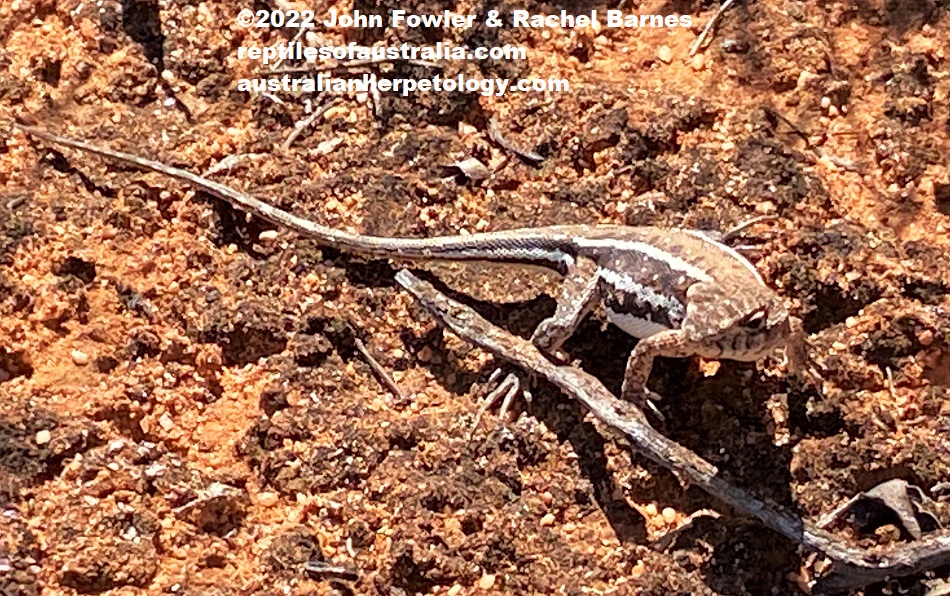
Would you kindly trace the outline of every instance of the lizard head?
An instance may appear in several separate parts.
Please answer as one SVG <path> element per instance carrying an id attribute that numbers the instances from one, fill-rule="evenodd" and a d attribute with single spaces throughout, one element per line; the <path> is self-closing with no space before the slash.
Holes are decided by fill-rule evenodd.
<path id="1" fill-rule="evenodd" d="M 688 331 L 698 344 L 704 344 L 708 349 L 699 355 L 714 358 L 723 358 L 741 361 L 755 361 L 770 353 L 776 348 L 786 344 L 793 332 L 790 314 L 782 298 L 770 290 L 746 287 L 739 287 L 713 293 L 698 292 L 689 298 L 687 319 L 693 324 Z"/>

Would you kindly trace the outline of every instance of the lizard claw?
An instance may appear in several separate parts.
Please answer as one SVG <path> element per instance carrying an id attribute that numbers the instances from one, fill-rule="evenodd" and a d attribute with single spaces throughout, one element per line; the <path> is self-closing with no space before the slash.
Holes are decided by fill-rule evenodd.
<path id="1" fill-rule="evenodd" d="M 524 395 L 526 401 L 531 402 L 531 393 L 526 389 L 522 388 L 522 380 L 514 373 L 510 373 L 498 382 L 503 370 L 498 367 L 491 375 L 487 383 L 489 387 L 495 385 L 483 398 L 469 432 L 468 440 L 471 440 L 486 411 L 500 401 L 499 417 L 503 426 L 508 411 L 515 398 L 520 394 Z"/>

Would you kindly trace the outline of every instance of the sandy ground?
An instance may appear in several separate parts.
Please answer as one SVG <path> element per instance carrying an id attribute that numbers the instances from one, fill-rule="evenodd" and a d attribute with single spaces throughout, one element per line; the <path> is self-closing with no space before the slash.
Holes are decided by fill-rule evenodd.
<path id="1" fill-rule="evenodd" d="M 931 494 L 936 519 L 950 523 L 950 506 L 928 489 L 950 478 L 950 257 L 950 106 L 950 8 L 932 0 L 848 2 L 747 1 L 727 12 L 710 46 L 691 60 L 688 47 L 719 5 L 709 2 L 626 2 L 624 11 L 692 14 L 693 29 L 590 29 L 314 30 L 319 41 L 524 45 L 528 61 L 478 61 L 445 65 L 445 75 L 564 77 L 572 92 L 486 98 L 466 93 L 371 97 L 344 95 L 288 148 L 282 145 L 310 105 L 324 105 L 333 95 L 261 97 L 234 90 L 260 66 L 235 58 L 237 46 L 287 40 L 286 31 L 238 28 L 231 3 L 0 0 L 0 594 L 797 594 L 819 570 L 790 543 L 724 509 L 720 519 L 703 519 L 663 549 L 654 542 L 692 513 L 719 504 L 638 457 L 554 389 L 535 384 L 531 405 L 518 404 L 504 433 L 491 414 L 469 443 L 468 429 L 496 362 L 436 327 L 393 282 L 394 264 L 351 259 L 280 230 L 169 180 L 38 143 L 3 124 L 13 118 L 201 172 L 234 154 L 242 157 L 213 177 L 328 225 L 377 234 L 423 236 L 558 223 L 620 223 L 726 229 L 758 215 L 775 215 L 739 237 L 759 271 L 804 320 L 823 385 L 815 388 L 773 358 L 754 364 L 662 360 L 653 371 L 667 434 L 721 467 L 724 476 L 767 500 L 814 520 L 884 479 L 904 478 Z M 553 310 L 547 277 L 469 267 L 441 273 L 495 322 L 523 335 Z M 633 341 L 594 314 L 565 349 L 616 390 Z M 354 5 L 364 12 L 508 11 L 522 6 L 380 0 Z M 909 539 L 891 518 L 835 530 L 864 547 Z M 353 337 L 362 338 L 407 396 L 390 396 L 355 350 Z M 920 594 L 950 572 L 944 569 L 863 592 Z M 491 118 L 506 138 L 545 157 L 541 166 L 518 158 L 488 139 Z M 312 558 L 353 569 L 356 581 L 311 576 L 302 566 Z M 532 12 L 606 10 L 616 3 L 530 4 Z M 464 158 L 480 159 L 492 177 L 477 182 L 450 169 Z M 426 77 L 428 67 L 398 63 L 367 70 Z"/>

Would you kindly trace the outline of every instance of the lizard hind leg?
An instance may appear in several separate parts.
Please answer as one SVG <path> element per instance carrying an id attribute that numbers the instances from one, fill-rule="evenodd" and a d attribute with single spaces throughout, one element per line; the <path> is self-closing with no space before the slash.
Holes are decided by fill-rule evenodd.
<path id="1" fill-rule="evenodd" d="M 539 349 L 549 354 L 556 352 L 573 333 L 586 315 L 601 298 L 601 283 L 598 264 L 592 259 L 580 257 L 569 267 L 558 293 L 555 313 L 540 323 L 533 333 L 531 340 Z"/>
<path id="2" fill-rule="evenodd" d="M 533 333 L 531 340 L 540 350 L 553 355 L 573 333 L 584 317 L 601 298 L 599 267 L 593 259 L 579 257 L 569 268 L 558 293 L 555 313 L 540 323 Z M 496 385 L 502 369 L 497 369 L 488 381 L 494 387 L 483 400 L 476 415 L 469 437 L 471 439 L 485 412 L 501 399 L 501 405 L 499 415 L 503 421 L 513 400 L 521 393 L 530 402 L 530 395 L 521 379 L 513 373 L 509 374 Z"/>

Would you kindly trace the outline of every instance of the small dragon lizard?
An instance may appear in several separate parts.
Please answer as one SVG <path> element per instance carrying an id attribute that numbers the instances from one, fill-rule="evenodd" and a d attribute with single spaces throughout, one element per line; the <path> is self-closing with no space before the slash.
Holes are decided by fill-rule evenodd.
<path id="1" fill-rule="evenodd" d="M 412 261 L 484 261 L 542 266 L 564 275 L 554 314 L 540 323 L 531 341 L 546 353 L 555 354 L 593 306 L 602 303 L 611 322 L 640 340 L 628 357 L 622 391 L 624 399 L 642 400 L 651 393 L 646 386 L 655 357 L 699 357 L 754 361 L 783 345 L 795 364 L 800 358 L 800 321 L 790 316 L 782 298 L 766 285 L 754 266 L 734 249 L 697 230 L 615 225 L 561 225 L 419 239 L 367 236 L 333 229 L 287 212 L 240 191 L 183 170 L 153 160 L 75 140 L 17 124 L 25 133 L 55 145 L 73 148 L 178 179 L 260 217 L 310 237 L 328 247 L 363 256 Z"/>

